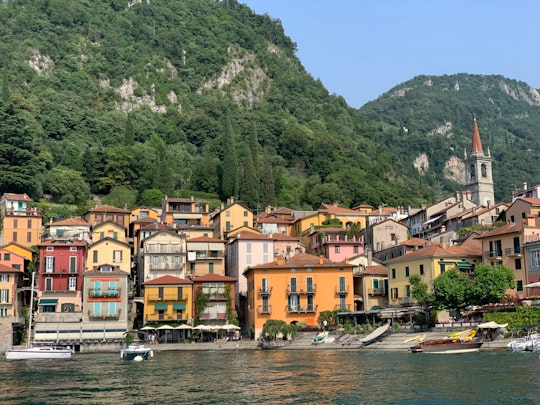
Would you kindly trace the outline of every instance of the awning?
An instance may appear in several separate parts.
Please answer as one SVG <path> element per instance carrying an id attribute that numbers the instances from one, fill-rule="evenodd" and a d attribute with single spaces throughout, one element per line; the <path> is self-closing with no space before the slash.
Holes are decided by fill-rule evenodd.
<path id="1" fill-rule="evenodd" d="M 186 304 L 184 303 L 177 303 L 173 304 L 173 309 L 176 310 L 185 310 L 186 308 Z"/>
<path id="2" fill-rule="evenodd" d="M 422 222 L 422 226 L 428 225 L 440 219 L 443 215 L 438 215 L 438 216 L 431 218 L 423 223 Z"/>
<path id="3" fill-rule="evenodd" d="M 37 304 L 41 306 L 46 305 L 56 305 L 58 303 L 58 299 L 40 299 L 39 304 Z"/>
<path id="4" fill-rule="evenodd" d="M 168 304 L 155 304 L 155 310 L 167 310 L 168 306 Z"/>

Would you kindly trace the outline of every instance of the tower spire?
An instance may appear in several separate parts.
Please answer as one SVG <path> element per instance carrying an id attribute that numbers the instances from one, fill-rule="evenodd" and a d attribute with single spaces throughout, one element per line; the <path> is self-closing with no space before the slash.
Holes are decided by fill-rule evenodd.
<path id="1" fill-rule="evenodd" d="M 483 154 L 483 150 L 479 132 L 477 123 L 476 118 L 475 116 L 474 118 L 473 131 L 472 143 L 471 152 L 473 154 Z"/>

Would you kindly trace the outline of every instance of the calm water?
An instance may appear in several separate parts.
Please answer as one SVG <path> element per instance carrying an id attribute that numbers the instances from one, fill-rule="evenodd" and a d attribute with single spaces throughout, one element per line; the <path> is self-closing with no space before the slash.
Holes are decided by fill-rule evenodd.
<path id="1" fill-rule="evenodd" d="M 254 403 L 307 404 L 534 404 L 540 403 L 539 356 L 532 353 L 485 352 L 456 355 L 439 355 L 361 351 L 249 351 L 171 352 L 155 353 L 154 358 L 142 363 L 122 362 L 117 354 L 76 355 L 70 360 L 0 361 L 0 396 L 2 404 L 250 404 Z"/>

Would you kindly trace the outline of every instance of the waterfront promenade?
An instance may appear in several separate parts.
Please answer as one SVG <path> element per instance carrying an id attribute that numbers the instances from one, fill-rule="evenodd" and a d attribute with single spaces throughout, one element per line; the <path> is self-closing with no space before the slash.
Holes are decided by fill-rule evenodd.
<path id="1" fill-rule="evenodd" d="M 414 343 L 403 343 L 406 339 L 417 335 L 420 333 L 393 333 L 383 338 L 380 342 L 376 342 L 365 347 L 361 347 L 360 340 L 364 335 L 354 336 L 344 344 L 336 342 L 328 342 L 312 344 L 313 340 L 317 333 L 313 332 L 301 332 L 293 339 L 278 350 L 361 350 L 380 351 L 407 352 Z M 258 349 L 258 342 L 245 339 L 238 341 L 227 341 L 219 340 L 215 342 L 193 343 L 161 343 L 152 346 L 155 352 L 168 351 L 212 351 L 235 350 L 254 350 Z M 497 339 L 497 340 L 485 342 L 480 350 L 506 350 L 506 346 L 511 339 Z M 441 338 L 447 336 L 448 332 L 436 331 L 430 332 L 426 332 L 426 340 Z M 330 334 L 330 337 L 336 338 L 339 336 Z"/>

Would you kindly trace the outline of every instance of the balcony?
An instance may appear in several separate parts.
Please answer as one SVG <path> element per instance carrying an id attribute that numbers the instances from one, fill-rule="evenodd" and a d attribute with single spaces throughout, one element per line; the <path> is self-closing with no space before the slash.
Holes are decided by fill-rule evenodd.
<path id="1" fill-rule="evenodd" d="M 117 298 L 121 296 L 121 289 L 111 289 L 107 290 L 97 289 L 90 289 L 89 288 L 88 293 L 89 298 Z"/>
<path id="2" fill-rule="evenodd" d="M 209 260 L 224 259 L 225 256 L 222 252 L 210 251 L 205 252 L 201 251 L 197 251 L 196 254 L 196 260 Z"/>
<path id="3" fill-rule="evenodd" d="M 504 252 L 505 256 L 512 257 L 522 257 L 522 254 L 521 249 L 519 246 L 516 250 L 516 248 L 505 248 Z"/>
<path id="4" fill-rule="evenodd" d="M 119 310 L 114 314 L 98 314 L 92 313 L 89 309 L 88 312 L 88 318 L 92 321 L 96 321 L 103 320 L 101 321 L 114 320 L 119 320 L 120 318 L 121 310 Z"/>
<path id="5" fill-rule="evenodd" d="M 148 294 L 148 302 L 152 302 L 173 301 L 180 301 L 184 302 L 188 300 L 188 295 L 185 295 L 179 296 L 176 294 Z"/>
<path id="6" fill-rule="evenodd" d="M 347 285 L 348 286 L 337 286 L 335 290 L 335 294 L 338 295 L 345 295 L 349 293 L 350 289 L 351 288 Z"/>
<path id="7" fill-rule="evenodd" d="M 182 313 L 184 314 L 177 314 L 173 315 L 165 314 L 147 314 L 144 319 L 145 319 L 145 322 L 162 321 L 185 321 L 189 320 L 186 314 Z"/>
<path id="8" fill-rule="evenodd" d="M 351 309 L 351 305 L 349 304 L 338 304 L 334 306 L 334 310 L 339 311 L 350 311 Z"/>
<path id="9" fill-rule="evenodd" d="M 263 287 L 258 289 L 258 295 L 261 296 L 270 296 L 272 293 L 272 287 Z"/>
<path id="10" fill-rule="evenodd" d="M 42 274 L 43 275 L 63 274 L 77 275 L 80 273 L 76 270 L 78 269 L 71 270 L 67 268 L 58 268 L 54 267 L 56 268 L 49 268 L 44 270 Z"/>
<path id="11" fill-rule="evenodd" d="M 257 306 L 257 311 L 258 315 L 267 315 L 272 313 L 272 310 L 271 305 L 261 305 Z"/>
<path id="12" fill-rule="evenodd" d="M 44 290 L 43 292 L 42 290 L 42 295 L 62 295 L 73 296 L 77 295 L 78 291 L 76 290 Z"/>
<path id="13" fill-rule="evenodd" d="M 492 251 L 490 252 L 484 252 L 483 255 L 483 259 L 487 261 L 502 261 L 502 251 Z"/>
<path id="14" fill-rule="evenodd" d="M 414 305 L 414 299 L 411 297 L 401 297 L 403 298 L 398 298 L 398 304 L 402 306 L 410 306 Z"/>
<path id="15" fill-rule="evenodd" d="M 180 272 L 184 271 L 185 265 L 183 264 L 169 265 L 171 264 L 161 264 L 159 265 L 150 265 L 149 268 L 150 271 L 176 271 Z"/>
<path id="16" fill-rule="evenodd" d="M 368 294 L 371 295 L 385 295 L 385 289 L 383 288 L 368 288 Z"/>
<path id="17" fill-rule="evenodd" d="M 289 295 L 310 294 L 315 294 L 316 292 L 316 285 L 307 285 L 298 286 L 298 285 L 292 288 L 289 284 L 287 287 L 287 294 Z"/>
<path id="18" fill-rule="evenodd" d="M 202 313 L 200 314 L 199 315 L 199 319 L 202 320 L 225 320 L 228 318 L 227 317 L 226 313 L 210 313 L 212 314 L 206 313 Z"/>
<path id="19" fill-rule="evenodd" d="M 294 306 L 289 305 L 286 307 L 287 313 L 313 313 L 317 312 L 318 305 L 310 305 L 304 306 L 300 305 Z"/>

